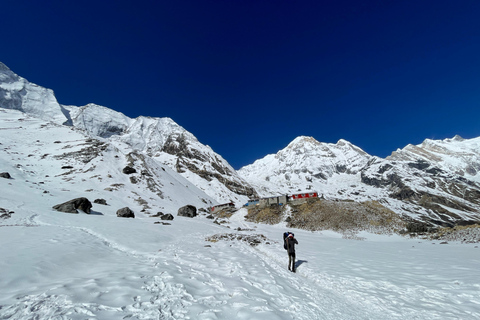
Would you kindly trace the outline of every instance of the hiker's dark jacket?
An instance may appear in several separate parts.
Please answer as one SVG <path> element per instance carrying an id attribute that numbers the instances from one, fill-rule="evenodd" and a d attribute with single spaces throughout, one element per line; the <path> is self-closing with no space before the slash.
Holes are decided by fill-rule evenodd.
<path id="1" fill-rule="evenodd" d="M 298 241 L 294 238 L 288 238 L 286 239 L 287 245 L 287 250 L 289 254 L 295 254 L 295 244 L 298 244 Z"/>

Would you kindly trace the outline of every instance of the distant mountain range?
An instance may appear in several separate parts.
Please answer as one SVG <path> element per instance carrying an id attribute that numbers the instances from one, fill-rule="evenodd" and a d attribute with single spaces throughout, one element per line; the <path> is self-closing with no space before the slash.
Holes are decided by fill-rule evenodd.
<path id="1" fill-rule="evenodd" d="M 321 143 L 310 137 L 298 137 L 285 148 L 274 155 L 269 155 L 239 170 L 239 174 L 254 187 L 261 196 L 273 194 L 289 194 L 313 189 L 329 199 L 351 200 L 360 202 L 370 200 L 374 200 L 404 217 L 422 221 L 429 224 L 444 225 L 469 224 L 480 221 L 480 174 L 480 138 L 466 140 L 458 136 L 442 141 L 426 140 L 419 146 L 409 145 L 384 159 L 370 155 L 345 140 L 341 140 L 336 144 Z"/>
<path id="2" fill-rule="evenodd" d="M 369 155 L 360 148 L 343 139 L 334 144 L 322 143 L 311 137 L 297 137 L 285 148 L 236 171 L 219 155 L 208 146 L 201 143 L 190 133 L 169 118 L 140 117 L 133 119 L 111 109 L 93 104 L 79 107 L 62 105 L 58 103 L 52 90 L 38 86 L 17 75 L 0 62 L 0 108 L 15 109 L 31 116 L 80 130 L 89 137 L 119 148 L 125 155 L 132 154 L 143 159 L 142 166 L 166 166 L 218 203 L 233 202 L 238 206 L 246 202 L 248 198 L 263 197 L 316 190 L 323 198 L 363 202 L 373 200 L 392 210 L 407 219 L 414 219 L 428 224 L 443 225 L 472 224 L 480 221 L 480 138 L 466 140 L 458 136 L 440 141 L 428 140 L 417 146 L 409 145 L 394 152 L 385 159 Z"/>

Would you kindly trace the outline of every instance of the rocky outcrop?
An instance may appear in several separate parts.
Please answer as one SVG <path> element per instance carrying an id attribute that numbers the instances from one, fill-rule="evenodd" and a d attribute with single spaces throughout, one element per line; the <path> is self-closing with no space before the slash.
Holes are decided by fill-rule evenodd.
<path id="1" fill-rule="evenodd" d="M 194 217 L 197 215 L 197 210 L 195 206 L 191 205 L 186 205 L 186 206 L 179 208 L 178 213 L 177 215 L 180 216 L 193 218 Z"/>
<path id="2" fill-rule="evenodd" d="M 91 203 L 87 198 L 83 197 L 79 198 L 73 199 L 72 200 L 53 206 L 53 210 L 54 209 L 61 212 L 70 213 L 74 213 L 74 214 L 78 213 L 77 209 L 81 210 L 86 213 L 89 214 L 91 213 L 92 204 Z"/>
<path id="3" fill-rule="evenodd" d="M 262 243 L 269 244 L 268 239 L 262 234 L 247 234 L 249 235 L 244 234 L 228 233 L 230 234 L 225 233 L 227 234 L 216 234 L 208 237 L 204 240 L 211 242 L 226 241 L 242 241 L 248 243 L 249 245 L 254 247 Z"/>
<path id="4" fill-rule="evenodd" d="M 135 218 L 135 214 L 134 213 L 130 208 L 126 207 L 119 209 L 116 213 L 117 217 L 128 218 Z"/>

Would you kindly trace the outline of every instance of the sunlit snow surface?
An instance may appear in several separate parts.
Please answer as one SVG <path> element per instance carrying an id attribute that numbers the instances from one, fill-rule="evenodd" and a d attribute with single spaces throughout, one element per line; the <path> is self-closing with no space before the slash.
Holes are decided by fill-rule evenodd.
<path id="1" fill-rule="evenodd" d="M 480 315 L 479 249 L 476 244 L 441 243 L 423 240 L 361 234 L 364 240 L 347 240 L 335 233 L 292 230 L 299 242 L 297 249 L 297 274 L 287 271 L 288 259 L 280 241 L 285 226 L 258 225 L 244 221 L 245 209 L 238 211 L 227 225 L 217 225 L 203 215 L 192 219 L 175 216 L 178 207 L 190 201 L 200 209 L 203 195 L 169 169 L 162 175 L 165 199 L 150 199 L 151 209 L 175 214 L 171 225 L 153 224 L 158 220 L 140 212 L 132 190 L 148 199 L 153 198 L 141 185 L 128 185 L 128 177 L 123 182 L 127 187 L 112 192 L 104 190 L 104 186 L 112 183 L 105 178 L 109 173 L 115 181 L 123 176 L 115 170 L 122 167 L 110 151 L 106 151 L 102 161 L 97 159 L 68 179 L 59 167 L 65 163 L 43 154 L 52 154 L 82 139 L 80 134 L 67 128 L 57 127 L 47 128 L 44 121 L 26 118 L 16 111 L 0 112 L 0 172 L 9 172 L 14 179 L 0 179 L 0 207 L 14 212 L 9 219 L 0 219 L 0 319 L 428 319 L 479 319 Z M 52 206 L 79 196 L 86 196 L 92 201 L 96 198 L 106 198 L 108 206 L 94 204 L 92 214 L 70 214 L 53 211 Z M 269 240 L 255 247 L 240 241 L 206 242 L 205 237 L 223 233 L 262 234 Z M 136 219 L 116 218 L 115 211 L 124 206 L 130 206 L 136 213 Z M 63 143 L 41 144 L 57 139 Z M 239 227 L 253 231 L 235 231 Z"/>

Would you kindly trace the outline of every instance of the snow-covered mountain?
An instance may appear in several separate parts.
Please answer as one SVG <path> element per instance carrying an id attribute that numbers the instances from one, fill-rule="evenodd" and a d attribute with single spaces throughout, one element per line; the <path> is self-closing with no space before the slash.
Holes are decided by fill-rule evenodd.
<path id="1" fill-rule="evenodd" d="M 393 199 L 402 201 L 401 210 L 415 218 L 420 214 L 422 220 L 430 223 L 447 225 L 476 223 L 480 222 L 480 176 L 478 172 L 480 165 L 480 138 L 466 139 L 456 136 L 455 138 L 435 141 L 427 139 L 422 144 L 415 146 L 409 145 L 402 149 L 394 152 L 385 159 L 374 159 L 361 173 L 362 182 L 368 185 L 387 190 L 389 202 Z"/>
<path id="2" fill-rule="evenodd" d="M 246 183 L 228 163 L 208 146 L 202 144 L 189 132 L 169 118 L 163 118 L 139 117 L 135 119 L 130 118 L 121 113 L 92 103 L 82 107 L 59 105 L 52 91 L 30 83 L 25 79 L 15 74 L 5 64 L 0 63 L 0 107 L 18 110 L 39 118 L 74 127 L 83 130 L 93 138 L 114 143 L 120 142 L 126 147 L 176 171 L 199 188 L 221 203 L 233 201 L 238 204 L 243 204 L 248 198 L 256 195 L 255 190 Z"/>
<path id="3" fill-rule="evenodd" d="M 410 145 L 393 153 L 386 159 L 371 156 L 347 141 L 341 140 L 336 144 L 321 143 L 310 137 L 298 137 L 287 146 L 276 154 L 269 155 L 239 170 L 239 174 L 253 186 L 263 196 L 294 193 L 315 190 L 324 198 L 360 201 L 375 200 L 399 214 L 430 224 L 439 224 L 450 225 L 480 222 L 480 177 L 478 173 L 480 166 L 480 138 L 466 140 L 458 137 L 441 141 L 427 140 L 419 146 Z"/>
<path id="4" fill-rule="evenodd" d="M 9 173 L 14 180 L 26 181 L 36 193 L 40 193 L 51 206 L 74 198 L 83 197 L 94 199 L 105 199 L 108 203 L 113 202 L 119 205 L 131 207 L 136 213 L 155 214 L 160 211 L 164 213 L 176 213 L 179 208 L 188 204 L 205 209 L 217 202 L 175 171 L 137 151 L 132 151 L 128 145 L 120 142 L 112 143 L 91 138 L 82 130 L 33 117 L 17 110 L 0 109 L 0 118 L 2 137 L 1 141 L 2 153 L 0 160 L 0 171 Z M 130 172 L 123 172 L 126 167 L 131 168 Z"/>
<path id="5" fill-rule="evenodd" d="M 337 144 L 321 143 L 311 137 L 300 136 L 296 138 L 285 148 L 281 150 L 276 154 L 267 155 L 266 157 L 240 169 L 239 174 L 253 185 L 262 197 L 278 194 L 288 194 L 311 190 L 315 190 L 321 193 L 329 193 L 329 187 L 326 182 L 340 174 L 355 175 L 365 166 L 372 157 L 359 148 L 344 140 L 340 140 Z"/>

